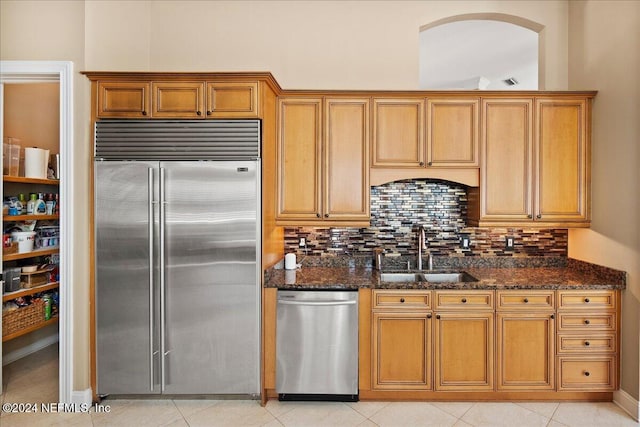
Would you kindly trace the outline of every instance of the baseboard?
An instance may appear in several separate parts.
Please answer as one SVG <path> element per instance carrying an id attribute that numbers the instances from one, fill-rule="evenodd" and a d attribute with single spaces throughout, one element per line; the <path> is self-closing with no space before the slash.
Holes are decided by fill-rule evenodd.
<path id="1" fill-rule="evenodd" d="M 71 399 L 71 403 L 77 405 L 87 405 L 91 406 L 92 402 L 92 392 L 91 388 L 79 391 L 72 391 Z"/>
<path id="2" fill-rule="evenodd" d="M 638 422 L 640 415 L 640 402 L 624 391 L 623 390 L 619 390 L 614 392 L 613 399 L 614 403 L 616 404 L 626 412 Z"/>
<path id="3" fill-rule="evenodd" d="M 20 349 L 7 353 L 2 356 L 2 364 L 3 366 L 18 360 L 38 351 L 53 344 L 57 343 L 59 340 L 59 335 L 57 332 L 56 334 L 42 338 L 42 339 L 20 348 Z"/>

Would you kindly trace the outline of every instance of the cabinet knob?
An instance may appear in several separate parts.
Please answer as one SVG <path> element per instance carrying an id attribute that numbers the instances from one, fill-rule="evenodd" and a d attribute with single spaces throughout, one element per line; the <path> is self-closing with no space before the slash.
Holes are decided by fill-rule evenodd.
<path id="1" fill-rule="evenodd" d="M 589 319 L 585 319 L 587 320 L 584 320 L 584 323 L 587 325 L 591 324 L 590 323 Z"/>
<path id="2" fill-rule="evenodd" d="M 329 217 L 329 214 L 325 214 L 324 217 L 327 218 Z"/>
<path id="3" fill-rule="evenodd" d="M 542 218 L 541 214 L 540 214 L 536 215 L 537 220 L 538 219 L 541 219 Z"/>
<path id="4" fill-rule="evenodd" d="M 584 345 L 586 346 L 590 346 L 590 342 L 589 341 L 585 341 Z"/>
<path id="5" fill-rule="evenodd" d="M 527 217 L 527 218 L 532 219 L 533 218 L 532 214 L 528 214 Z"/>
<path id="6" fill-rule="evenodd" d="M 421 166 L 424 166 L 424 162 L 419 162 L 420 167 Z"/>
<path id="7" fill-rule="evenodd" d="M 585 371 L 584 374 L 584 376 L 588 377 L 589 375 L 590 377 L 590 372 L 589 371 Z"/>
<path id="8" fill-rule="evenodd" d="M 209 116 L 213 113 L 210 111 L 206 111 L 206 115 Z"/>
<path id="9" fill-rule="evenodd" d="M 585 298 L 584 301 L 585 303 L 589 303 L 590 301 L 590 299 L 589 298 Z"/>
<path id="10" fill-rule="evenodd" d="M 440 315 L 436 315 L 436 319 L 440 319 L 442 317 Z"/>
<path id="11" fill-rule="evenodd" d="M 554 313 L 553 315 L 552 313 L 550 316 L 551 319 L 554 319 L 555 317 Z"/>
<path id="12" fill-rule="evenodd" d="M 464 303 L 468 302 L 467 301 L 467 299 L 466 298 L 462 298 L 461 302 Z"/>
<path id="13" fill-rule="evenodd" d="M 404 298 L 400 298 L 400 302 L 403 303 L 405 302 L 405 299 Z"/>
<path id="14" fill-rule="evenodd" d="M 200 116 L 202 115 L 201 111 L 197 111 L 196 113 L 199 117 Z"/>
<path id="15" fill-rule="evenodd" d="M 316 217 L 319 218 L 322 216 L 318 213 L 316 213 Z"/>
<path id="16" fill-rule="evenodd" d="M 427 164 L 428 166 L 432 166 L 432 162 L 430 160 Z"/>
<path id="17" fill-rule="evenodd" d="M 524 303 L 528 303 L 529 302 L 528 298 L 524 298 L 523 302 L 524 300 Z"/>
<path id="18" fill-rule="evenodd" d="M 147 112 L 146 111 L 142 111 L 142 115 L 145 116 L 147 115 Z"/>
<path id="19" fill-rule="evenodd" d="M 432 314 L 430 312 L 428 315 L 427 313 L 427 318 L 430 319 L 432 318 Z"/>

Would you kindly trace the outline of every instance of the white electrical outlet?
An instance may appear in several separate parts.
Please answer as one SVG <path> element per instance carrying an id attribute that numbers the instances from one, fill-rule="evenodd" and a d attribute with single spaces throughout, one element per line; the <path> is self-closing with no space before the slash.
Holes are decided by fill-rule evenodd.
<path id="1" fill-rule="evenodd" d="M 505 249 L 509 250 L 513 250 L 514 248 L 514 238 L 509 236 L 507 236 L 505 240 Z"/>
<path id="2" fill-rule="evenodd" d="M 306 245 L 306 239 L 304 237 L 300 237 L 302 238 L 299 238 L 299 247 L 305 247 Z"/>

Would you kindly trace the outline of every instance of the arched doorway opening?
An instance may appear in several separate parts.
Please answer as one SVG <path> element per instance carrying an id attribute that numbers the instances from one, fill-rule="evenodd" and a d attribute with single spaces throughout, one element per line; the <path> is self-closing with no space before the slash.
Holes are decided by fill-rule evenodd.
<path id="1" fill-rule="evenodd" d="M 500 90 L 536 90 L 544 88 L 542 53 L 544 46 L 544 25 L 512 15 L 489 13 L 459 15 L 442 19 L 420 27 L 419 75 L 421 89 L 477 89 Z"/>

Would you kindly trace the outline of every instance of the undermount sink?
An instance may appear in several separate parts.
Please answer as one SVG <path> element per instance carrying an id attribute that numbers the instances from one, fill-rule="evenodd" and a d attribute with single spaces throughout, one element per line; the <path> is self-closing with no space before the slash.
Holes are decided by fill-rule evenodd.
<path id="1" fill-rule="evenodd" d="M 388 272 L 380 274 L 380 280 L 384 282 L 420 282 L 443 283 L 472 282 L 478 281 L 476 278 L 465 272 Z"/>

